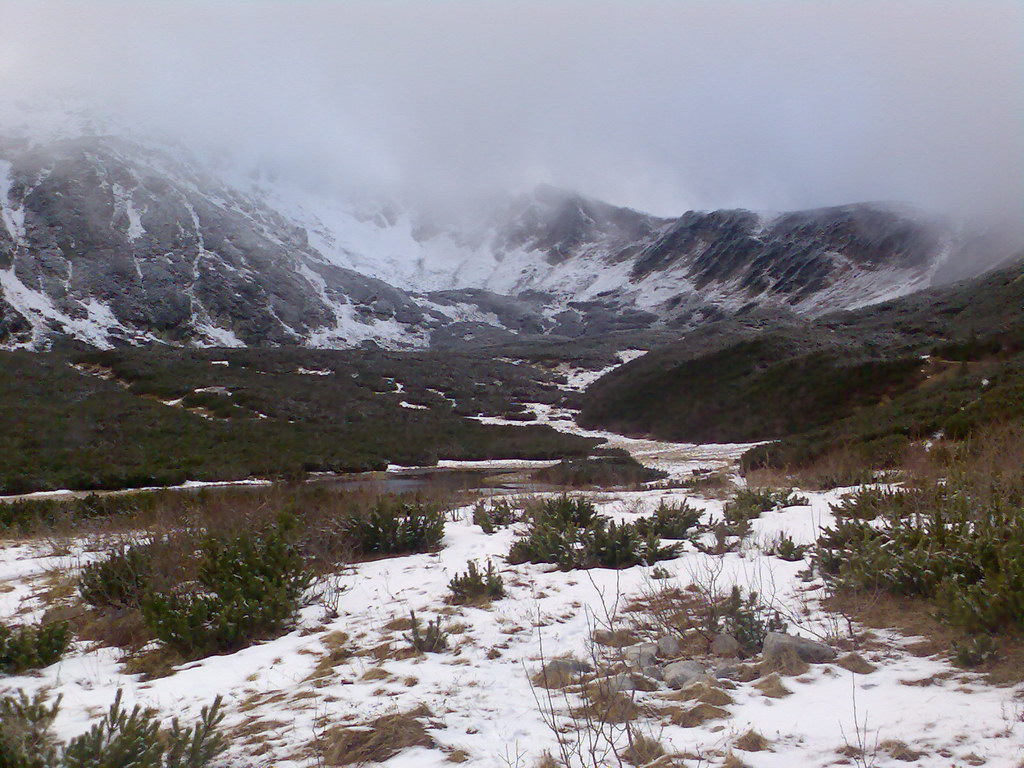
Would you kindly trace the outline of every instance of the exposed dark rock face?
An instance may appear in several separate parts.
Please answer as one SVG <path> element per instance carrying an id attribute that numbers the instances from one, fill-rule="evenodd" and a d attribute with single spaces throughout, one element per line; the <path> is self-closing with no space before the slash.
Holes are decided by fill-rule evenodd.
<path id="1" fill-rule="evenodd" d="M 326 252 L 308 221 L 282 213 L 257 192 L 245 192 L 211 175 L 181 154 L 103 135 L 32 144 L 26 140 L 0 139 L 0 346 L 44 348 L 63 337 L 98 346 L 150 343 L 201 345 L 417 346 L 495 343 L 546 336 L 569 339 L 659 327 L 682 330 L 767 307 L 809 315 L 862 305 L 927 286 L 938 262 L 956 246 L 948 230 L 888 205 L 854 205 L 766 217 L 743 210 L 686 213 L 677 219 L 659 218 L 546 187 L 517 199 L 495 214 L 482 234 L 445 230 L 439 226 L 415 226 L 398 261 L 424 259 L 423 243 L 443 235 L 453 252 L 434 256 L 452 267 L 452 290 L 431 290 L 377 271 L 377 278 L 345 266 L 354 263 Z M 461 278 L 482 255 L 505 272 L 499 293 L 484 277 Z M 366 221 L 382 233 L 399 230 L 403 212 L 385 205 Z M 365 245 L 362 263 L 373 263 L 379 256 Z"/>

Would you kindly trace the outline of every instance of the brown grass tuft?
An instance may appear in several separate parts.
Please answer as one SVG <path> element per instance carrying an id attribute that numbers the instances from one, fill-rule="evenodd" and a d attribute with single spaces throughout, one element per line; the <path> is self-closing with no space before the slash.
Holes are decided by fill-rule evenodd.
<path id="1" fill-rule="evenodd" d="M 765 751 L 770 749 L 770 744 L 768 740 L 754 729 L 750 729 L 744 734 L 735 740 L 734 745 L 737 749 L 749 752 L 756 752 Z"/>
<path id="2" fill-rule="evenodd" d="M 754 687 L 760 691 L 765 696 L 771 698 L 782 698 L 792 694 L 792 691 L 786 687 L 777 673 L 773 673 L 754 683 Z"/>
<path id="3" fill-rule="evenodd" d="M 906 762 L 912 762 L 917 760 L 926 754 L 925 752 L 913 750 L 904 742 L 899 740 L 889 739 L 879 743 L 879 748 L 885 751 L 894 759 Z"/>
<path id="4" fill-rule="evenodd" d="M 408 712 L 381 716 L 362 728 L 336 727 L 328 730 L 323 737 L 322 751 L 324 763 L 330 766 L 358 765 L 368 763 L 382 763 L 404 750 L 414 746 L 433 747 L 435 743 L 420 720 L 432 713 L 422 705 Z"/>
<path id="5" fill-rule="evenodd" d="M 704 703 L 700 703 L 688 709 L 677 707 L 672 707 L 666 710 L 670 713 L 672 724 L 686 728 L 696 727 L 710 720 L 727 718 L 731 716 L 728 711 L 720 707 Z"/>
<path id="6" fill-rule="evenodd" d="M 636 734 L 623 754 L 623 758 L 629 763 L 635 766 L 646 766 L 666 754 L 663 745 L 655 739 L 641 734 Z"/>
<path id="7" fill-rule="evenodd" d="M 849 653 L 837 659 L 835 663 L 839 666 L 853 673 L 864 675 L 872 673 L 877 670 L 877 667 L 868 662 L 858 654 L 854 653 Z"/>

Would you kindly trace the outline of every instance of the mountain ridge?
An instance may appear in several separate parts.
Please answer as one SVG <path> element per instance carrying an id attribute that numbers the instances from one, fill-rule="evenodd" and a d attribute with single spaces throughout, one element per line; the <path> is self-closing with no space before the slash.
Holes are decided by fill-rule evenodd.
<path id="1" fill-rule="evenodd" d="M 860 204 L 770 215 L 741 210 L 690 211 L 677 218 L 657 217 L 548 186 L 506 201 L 471 225 L 454 226 L 392 203 L 375 202 L 361 210 L 340 198 L 294 191 L 286 185 L 219 175 L 178 150 L 102 132 L 27 138 L 0 132 L 0 347 L 44 349 L 61 337 L 97 347 L 155 343 L 202 346 L 294 345 L 340 349 L 370 344 L 393 348 L 489 343 L 541 335 L 574 338 L 617 330 L 685 328 L 759 307 L 811 316 L 830 310 L 863 306 L 931 285 L 936 269 L 959 253 L 959 233 L 940 221 L 888 205 Z"/>

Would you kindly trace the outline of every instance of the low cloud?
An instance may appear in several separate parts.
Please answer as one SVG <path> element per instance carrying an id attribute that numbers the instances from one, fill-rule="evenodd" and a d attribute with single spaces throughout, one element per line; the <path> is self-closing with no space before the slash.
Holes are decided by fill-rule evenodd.
<path id="1" fill-rule="evenodd" d="M 0 99 L 54 92 L 77 93 L 131 122 L 290 176 L 304 184 L 347 191 L 385 189 L 456 201 L 545 182 L 665 215 L 689 209 L 737 206 L 779 210 L 866 200 L 902 200 L 934 211 L 1024 221 L 1024 7 L 1016 2 L 573 2 L 319 2 L 54 3 L 38 2 L 0 4 L 0 23 L 6 42 L 0 57 Z"/>

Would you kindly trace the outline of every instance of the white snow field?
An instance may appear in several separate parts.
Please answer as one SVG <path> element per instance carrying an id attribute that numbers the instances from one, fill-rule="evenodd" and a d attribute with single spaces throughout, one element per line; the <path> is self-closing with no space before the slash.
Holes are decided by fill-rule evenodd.
<path id="1" fill-rule="evenodd" d="M 126 704 L 139 703 L 188 720 L 222 694 L 227 715 L 224 726 L 232 741 L 224 765 L 291 767 L 324 765 L 322 744 L 329 728 L 368 726 L 375 718 L 427 708 L 420 720 L 432 745 L 407 748 L 379 764 L 394 768 L 430 768 L 458 763 L 474 768 L 533 768 L 546 750 L 558 755 L 558 741 L 590 743 L 568 711 L 582 701 L 576 693 L 534 687 L 530 679 L 552 658 L 622 661 L 623 651 L 594 644 L 594 630 L 635 629 L 635 640 L 657 640 L 630 601 L 661 591 L 710 584 L 727 591 L 734 584 L 756 592 L 788 621 L 788 632 L 854 650 L 876 670 L 858 675 L 835 663 L 813 664 L 802 674 L 781 678 L 790 695 L 770 698 L 751 681 L 719 680 L 729 699 L 724 715 L 690 727 L 671 724 L 670 707 L 692 706 L 667 686 L 628 694 L 641 709 L 633 730 L 659 740 L 672 758 L 659 758 L 650 766 L 750 766 L 756 768 L 913 765 L 922 768 L 981 765 L 1010 768 L 1024 765 L 1024 685 L 998 687 L 939 658 L 914 655 L 914 638 L 852 625 L 820 605 L 828 590 L 819 578 L 800 577 L 808 563 L 785 561 L 766 553 L 781 534 L 807 545 L 833 520 L 830 506 L 853 488 L 801 493 L 808 503 L 761 514 L 737 552 L 708 555 L 687 542 L 676 559 L 619 570 L 559 571 L 549 565 L 509 565 L 505 559 L 520 525 L 487 534 L 472 522 L 472 504 L 451 512 L 440 552 L 387 558 L 350 566 L 332 577 L 344 590 L 334 607 L 312 601 L 288 634 L 238 652 L 184 664 L 168 676 L 147 681 L 123 671 L 119 650 L 77 642 L 61 662 L 27 675 L 0 677 L 0 692 L 47 690 L 63 702 L 54 730 L 60 738 L 80 734 L 123 691 Z M 677 487 L 584 492 L 605 515 L 624 521 L 650 514 L 660 503 L 686 502 L 704 511 L 703 522 L 722 516 L 723 499 L 678 487 L 697 470 L 724 472 L 740 486 L 735 464 L 747 445 L 687 445 L 636 439 L 579 429 L 571 412 L 535 405 L 538 421 L 566 431 L 604 437 L 648 466 L 664 469 Z M 0 619 L 26 622 L 39 617 L 45 607 L 41 598 L 53 574 L 69 574 L 96 555 L 86 542 L 0 542 Z M 448 605 L 448 581 L 471 561 L 493 563 L 504 580 L 506 596 L 484 607 Z M 413 610 L 423 622 L 439 617 L 451 633 L 449 651 L 411 655 L 403 621 Z M 444 462 L 445 467 L 491 467 L 500 472 L 533 469 L 551 462 Z M 620 766 L 600 737 L 578 766 Z M 764 751 L 744 751 L 736 742 L 752 728 L 768 741 Z M 593 375 L 570 370 L 570 384 L 583 387 Z M 624 728 L 605 729 L 624 748 Z M 724 660 L 700 657 L 711 674 Z"/>
<path id="2" fill-rule="evenodd" d="M 612 624 L 628 626 L 631 615 L 623 611 L 629 599 L 671 584 L 683 587 L 714 574 L 723 588 L 734 582 L 757 591 L 788 616 L 791 632 L 835 642 L 844 624 L 819 607 L 823 583 L 798 579 L 806 564 L 769 557 L 761 550 L 781 531 L 806 544 L 831 520 L 829 505 L 844 492 L 807 493 L 809 504 L 763 514 L 741 551 L 721 556 L 702 554 L 689 545 L 677 559 L 661 563 L 672 579 L 652 580 L 653 568 L 560 572 L 547 565 L 509 565 L 503 560 L 516 533 L 508 528 L 489 536 L 471 522 L 471 507 L 456 510 L 447 526 L 442 551 L 357 564 L 341 573 L 342 595 L 334 618 L 319 604 L 306 607 L 293 632 L 239 652 L 186 664 L 169 676 L 146 682 L 122 671 L 116 650 L 77 643 L 63 661 L 34 674 L 0 679 L 3 691 L 47 689 L 64 700 L 55 728 L 61 737 L 78 734 L 123 690 L 126 702 L 158 707 L 165 715 L 193 716 L 220 693 L 225 698 L 228 731 L 237 734 L 226 763 L 251 766 L 317 766 L 315 743 L 326 727 L 369 723 L 375 718 L 425 705 L 431 713 L 424 721 L 435 746 L 406 749 L 383 764 L 395 768 L 427 768 L 461 760 L 466 766 L 532 766 L 543 751 L 556 748 L 555 735 L 545 723 L 546 692 L 528 681 L 546 659 L 564 655 L 590 659 L 592 630 Z M 688 728 L 673 725 L 656 709 L 672 704 L 669 688 L 635 694 L 636 702 L 652 710 L 637 721 L 641 730 L 658 738 L 668 750 L 691 755 L 679 765 L 724 765 L 733 742 L 752 727 L 768 740 L 767 751 L 734 753 L 753 768 L 846 765 L 906 765 L 875 744 L 905 742 L 917 766 L 1018 766 L 1024 734 L 1022 688 L 996 688 L 938 658 L 919 658 L 906 649 L 910 639 L 882 632 L 861 653 L 878 671 L 858 676 L 834 664 L 816 664 L 800 677 L 782 679 L 793 695 L 769 699 L 750 683 L 730 682 L 728 716 Z M 42 608 L 36 595 L 49 573 L 71 570 L 90 556 L 72 543 L 71 554 L 51 555 L 52 543 L 7 544 L 0 551 L 0 616 L 30 619 Z M 471 560 L 494 562 L 505 581 L 507 596 L 485 608 L 445 606 L 448 581 Z M 660 501 L 688 501 L 715 516 L 723 503 L 677 489 L 590 493 L 601 511 L 625 520 L 650 512 Z M 451 651 L 403 658 L 404 632 L 387 626 L 412 611 L 425 620 L 440 615 L 453 632 Z M 736 457 L 736 447 L 702 446 L 702 461 L 725 463 Z M 846 744 L 866 744 L 864 763 L 836 752 Z M 558 725 L 571 729 L 559 693 L 554 697 Z M 691 467 L 693 449 L 679 446 L 681 466 Z M 658 464 L 672 465 L 661 453 Z"/>

